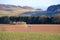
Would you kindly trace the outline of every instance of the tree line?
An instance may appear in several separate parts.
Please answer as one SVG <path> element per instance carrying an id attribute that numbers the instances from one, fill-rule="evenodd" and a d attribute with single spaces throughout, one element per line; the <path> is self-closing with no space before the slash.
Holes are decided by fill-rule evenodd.
<path id="1" fill-rule="evenodd" d="M 0 24 L 9 24 L 11 22 L 26 22 L 28 24 L 60 24 L 60 16 L 58 15 L 57 15 L 50 17 L 43 15 L 41 16 L 17 16 L 19 17 L 13 16 L 10 17 L 6 16 L 0 17 Z"/>

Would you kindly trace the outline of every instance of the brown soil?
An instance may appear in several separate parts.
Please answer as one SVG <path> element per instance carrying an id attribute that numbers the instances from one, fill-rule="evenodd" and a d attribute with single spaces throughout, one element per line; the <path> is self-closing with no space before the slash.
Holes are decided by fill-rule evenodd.
<path id="1" fill-rule="evenodd" d="M 32 24 L 28 25 L 30 24 L 26 25 L 14 25 L 4 24 L 0 24 L 0 31 L 11 31 L 24 32 L 43 32 L 56 33 L 60 33 L 60 25 L 54 24 Z"/>

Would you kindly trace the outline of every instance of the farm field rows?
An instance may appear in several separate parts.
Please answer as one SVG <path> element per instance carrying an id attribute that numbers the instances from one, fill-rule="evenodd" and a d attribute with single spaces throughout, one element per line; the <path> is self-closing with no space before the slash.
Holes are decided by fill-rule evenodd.
<path id="1" fill-rule="evenodd" d="M 8 31 L 21 32 L 42 32 L 55 33 L 60 33 L 60 25 L 58 24 L 29 24 L 25 25 L 27 24 L 23 25 L 24 24 L 20 25 L 16 25 L 4 24 L 0 24 L 0 31 Z"/>
<path id="2" fill-rule="evenodd" d="M 59 25 L 55 24 L 34 24 L 22 25 L 14 25 L 4 24 L 0 24 L 0 31 L 11 31 L 16 32 L 14 31 L 19 32 L 45 32 L 56 33 L 60 33 L 60 25 L 58 24 Z"/>

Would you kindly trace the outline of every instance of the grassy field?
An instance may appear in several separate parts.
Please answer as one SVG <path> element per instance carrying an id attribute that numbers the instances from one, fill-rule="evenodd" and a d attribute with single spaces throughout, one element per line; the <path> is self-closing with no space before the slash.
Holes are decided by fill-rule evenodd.
<path id="1" fill-rule="evenodd" d="M 31 32 L 0 32 L 0 40 L 60 40 L 60 34 L 47 33 L 43 33 Z"/>

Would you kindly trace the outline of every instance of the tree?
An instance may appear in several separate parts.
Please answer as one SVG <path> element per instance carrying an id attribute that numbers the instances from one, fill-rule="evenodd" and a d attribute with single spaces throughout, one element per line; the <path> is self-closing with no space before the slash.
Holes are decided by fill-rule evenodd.
<path id="1" fill-rule="evenodd" d="M 52 16 L 51 21 L 52 19 L 52 23 L 56 24 L 60 24 L 60 14 L 54 14 L 56 15 Z"/>
<path id="2" fill-rule="evenodd" d="M 50 21 L 49 17 L 45 16 L 47 15 L 41 15 L 43 16 L 39 16 L 39 24 L 48 24 Z"/>
<path id="3" fill-rule="evenodd" d="M 8 16 L 2 16 L 4 17 L 0 17 L 0 23 L 3 24 L 8 24 L 9 22 L 10 21 Z"/>

